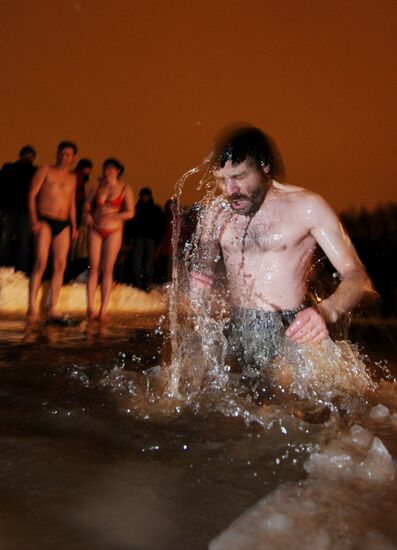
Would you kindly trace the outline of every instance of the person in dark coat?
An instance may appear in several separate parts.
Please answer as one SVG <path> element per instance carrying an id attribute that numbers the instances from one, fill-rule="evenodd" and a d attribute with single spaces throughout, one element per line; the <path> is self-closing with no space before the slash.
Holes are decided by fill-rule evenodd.
<path id="1" fill-rule="evenodd" d="M 83 208 L 87 195 L 86 191 L 90 176 L 93 169 L 93 164 L 91 160 L 86 158 L 81 158 L 78 162 L 76 167 L 74 171 L 77 180 L 76 185 L 76 219 L 77 227 L 81 226 L 80 225 L 83 213 Z"/>
<path id="2" fill-rule="evenodd" d="M 151 188 L 145 187 L 139 191 L 139 199 L 136 205 L 136 213 L 131 225 L 131 230 L 133 238 L 132 263 L 132 281 L 133 285 L 144 290 L 148 290 L 153 281 L 154 263 L 155 259 L 156 249 L 163 237 L 164 229 L 164 218 L 162 210 L 160 206 L 154 203 Z"/>
<path id="3" fill-rule="evenodd" d="M 31 240 L 31 226 L 28 208 L 28 194 L 31 181 L 36 169 L 34 162 L 36 155 L 35 149 L 28 145 L 20 149 L 19 158 L 16 162 L 4 164 L 0 172 L 0 204 L 2 224 L 0 243 L 0 266 L 7 266 L 13 265 L 19 271 L 28 272 Z M 12 250 L 12 245 L 14 238 L 16 247 Z"/>
<path id="4" fill-rule="evenodd" d="M 173 221 L 174 217 L 173 208 L 175 207 L 175 203 L 174 199 L 168 199 L 164 206 L 164 228 L 163 237 L 156 251 L 155 272 L 154 279 L 156 283 L 164 284 L 172 279 L 172 248 L 173 226 Z"/>

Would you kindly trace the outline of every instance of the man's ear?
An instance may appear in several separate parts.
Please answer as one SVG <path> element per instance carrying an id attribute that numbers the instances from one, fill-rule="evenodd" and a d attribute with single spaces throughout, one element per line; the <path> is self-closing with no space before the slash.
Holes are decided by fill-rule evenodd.
<path id="1" fill-rule="evenodd" d="M 268 164 L 264 165 L 262 166 L 264 167 L 262 167 L 265 174 L 269 174 L 270 170 L 270 165 Z"/>

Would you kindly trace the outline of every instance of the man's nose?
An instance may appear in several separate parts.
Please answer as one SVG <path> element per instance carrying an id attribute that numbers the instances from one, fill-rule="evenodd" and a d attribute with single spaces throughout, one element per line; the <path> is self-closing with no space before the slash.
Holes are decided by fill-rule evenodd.
<path id="1" fill-rule="evenodd" d="M 225 192 L 227 196 L 230 196 L 234 194 L 235 193 L 240 192 L 240 189 L 237 183 L 233 179 L 227 178 L 225 182 Z"/>

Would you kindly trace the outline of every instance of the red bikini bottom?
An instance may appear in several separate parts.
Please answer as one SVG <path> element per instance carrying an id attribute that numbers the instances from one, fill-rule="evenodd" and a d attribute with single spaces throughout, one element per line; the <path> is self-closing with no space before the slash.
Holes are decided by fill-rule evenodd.
<path id="1" fill-rule="evenodd" d="M 121 231 L 122 228 L 121 227 L 110 229 L 99 228 L 94 226 L 90 228 L 98 233 L 104 241 L 105 240 L 106 240 L 108 236 L 114 233 Z"/>

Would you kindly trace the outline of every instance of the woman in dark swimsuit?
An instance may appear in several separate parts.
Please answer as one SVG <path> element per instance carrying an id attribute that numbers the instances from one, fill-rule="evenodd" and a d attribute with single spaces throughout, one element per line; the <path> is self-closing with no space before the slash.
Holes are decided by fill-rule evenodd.
<path id="1" fill-rule="evenodd" d="M 119 180 L 125 168 L 118 160 L 110 158 L 103 163 L 103 176 L 93 188 L 84 205 L 85 219 L 89 229 L 88 243 L 89 257 L 89 271 L 87 287 L 88 307 L 88 319 L 95 319 L 94 306 L 95 294 L 98 284 L 99 273 L 102 269 L 102 279 L 101 286 L 102 298 L 99 316 L 100 321 L 104 321 L 113 283 L 113 270 L 122 242 L 122 236 L 123 222 L 133 217 L 134 213 L 134 200 L 131 188 Z"/>

